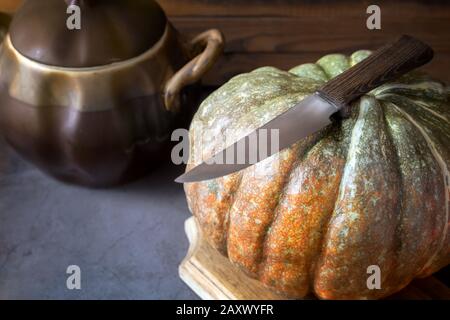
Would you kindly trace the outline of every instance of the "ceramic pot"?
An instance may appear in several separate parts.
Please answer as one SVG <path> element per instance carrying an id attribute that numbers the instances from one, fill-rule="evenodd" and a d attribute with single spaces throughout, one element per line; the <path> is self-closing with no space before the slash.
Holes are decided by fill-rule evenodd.
<path id="1" fill-rule="evenodd" d="M 184 88 L 197 82 L 214 63 L 223 50 L 223 37 L 217 29 L 207 31 L 187 42 L 172 26 L 157 3 L 153 1 L 99 0 L 69 1 L 59 0 L 29 1 L 24 2 L 14 16 L 0 50 L 0 128 L 6 141 L 21 155 L 49 174 L 64 181 L 95 187 L 112 186 L 141 176 L 165 160 L 172 130 L 179 124 L 189 107 L 189 96 Z M 80 10 L 81 29 L 67 28 L 68 5 L 76 5 Z"/>

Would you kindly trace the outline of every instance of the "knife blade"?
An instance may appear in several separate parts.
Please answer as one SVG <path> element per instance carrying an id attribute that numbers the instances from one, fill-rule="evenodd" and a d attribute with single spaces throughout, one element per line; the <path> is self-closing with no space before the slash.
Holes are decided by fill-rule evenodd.
<path id="1" fill-rule="evenodd" d="M 429 62 L 433 56 L 433 50 L 423 42 L 410 36 L 404 35 L 396 41 L 381 48 L 359 63 L 329 81 L 315 92 L 281 114 L 213 156 L 179 177 L 175 181 L 180 183 L 193 182 L 212 179 L 227 175 L 246 168 L 290 146 L 296 142 L 322 129 L 331 123 L 330 116 L 341 110 L 351 102 L 375 88 Z M 259 143 L 253 144 L 249 143 L 251 137 L 261 137 L 261 133 L 269 132 L 273 130 L 278 130 L 278 149 L 266 148 L 267 152 L 258 152 Z M 245 161 L 236 161 L 223 163 L 228 153 L 235 154 L 237 149 L 244 153 Z"/>

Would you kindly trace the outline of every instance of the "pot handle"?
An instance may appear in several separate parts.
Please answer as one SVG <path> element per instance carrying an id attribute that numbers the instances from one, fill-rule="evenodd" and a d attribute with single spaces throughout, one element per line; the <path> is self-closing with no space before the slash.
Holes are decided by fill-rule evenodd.
<path id="1" fill-rule="evenodd" d="M 176 99 L 182 88 L 190 84 L 197 82 L 214 64 L 222 53 L 224 48 L 224 38 L 221 32 L 216 29 L 210 29 L 200 34 L 190 41 L 191 48 L 204 47 L 203 52 L 198 55 L 189 62 L 177 72 L 168 81 L 165 86 L 164 93 L 164 101 L 167 110 L 172 111 L 177 109 Z"/>

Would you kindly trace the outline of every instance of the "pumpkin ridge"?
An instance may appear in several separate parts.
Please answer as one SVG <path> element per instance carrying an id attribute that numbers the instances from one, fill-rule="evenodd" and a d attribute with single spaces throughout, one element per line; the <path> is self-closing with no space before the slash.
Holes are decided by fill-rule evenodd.
<path id="1" fill-rule="evenodd" d="M 298 158 L 291 163 L 290 169 L 286 172 L 282 189 L 283 192 L 287 186 L 287 183 L 290 179 L 292 172 L 295 168 L 297 163 L 303 161 L 305 156 L 318 142 L 324 134 L 329 128 L 329 126 L 323 130 L 311 135 L 303 141 L 299 141 L 290 148 L 296 151 L 296 155 L 293 156 Z M 262 241 L 263 245 L 261 253 L 260 260 L 258 264 L 258 269 L 257 274 L 260 275 L 262 267 L 262 262 L 265 261 L 265 255 L 267 243 L 267 238 L 270 231 L 274 223 L 277 219 L 281 211 L 278 210 L 282 196 L 286 193 L 282 192 L 280 196 L 278 197 L 277 202 L 273 210 L 274 214 L 269 224 L 268 225 Z"/>
<path id="2" fill-rule="evenodd" d="M 312 265 L 313 270 L 312 273 L 312 282 L 310 285 L 311 291 L 315 291 L 316 281 L 318 278 L 320 266 L 320 262 L 323 258 L 324 253 L 327 242 L 327 234 L 331 224 L 333 216 L 333 212 L 335 211 L 335 207 L 334 207 L 332 211 L 329 216 L 327 223 L 325 224 L 324 231 L 321 242 L 319 251 L 313 264 Z M 345 169 L 348 161 L 351 148 L 352 139 L 354 127 L 356 126 L 359 118 L 360 110 L 360 100 L 357 102 L 352 103 L 350 110 L 350 118 L 352 114 L 357 119 L 354 119 L 351 130 L 350 129 L 349 139 L 346 152 L 345 161 L 339 184 L 339 187 L 335 201 L 335 206 L 339 198 L 341 193 L 341 186 L 343 182 Z"/>
<path id="3" fill-rule="evenodd" d="M 385 116 L 391 138 L 399 160 L 400 181 L 402 185 L 401 192 L 401 207 L 396 234 L 400 236 L 399 246 L 397 250 L 397 267 L 391 275 L 392 286 L 398 290 L 407 285 L 418 274 L 430 257 L 429 251 L 436 246 L 431 233 L 434 227 L 435 216 L 433 212 L 437 206 L 442 205 L 445 200 L 442 184 L 442 177 L 439 166 L 429 149 L 427 143 L 414 125 L 392 106 L 392 102 L 384 101 L 382 105 L 385 112 Z M 412 261 L 407 263 L 404 261 Z"/>
<path id="4" fill-rule="evenodd" d="M 257 272 L 256 273 L 259 277 L 261 276 L 262 268 L 262 264 L 265 260 L 266 251 L 267 243 L 267 239 L 269 231 L 272 227 L 274 223 L 277 219 L 280 214 L 279 207 L 285 189 L 287 184 L 286 182 L 289 181 L 290 176 L 295 167 L 295 165 L 297 161 L 293 161 L 290 167 L 286 173 L 284 177 L 284 181 L 282 189 L 281 195 L 278 196 L 276 205 L 275 205 L 273 209 L 274 215 L 273 213 L 272 218 L 268 225 L 267 224 L 266 230 L 263 235 L 262 243 L 263 245 L 261 249 L 260 258 L 258 262 Z"/>
<path id="5" fill-rule="evenodd" d="M 391 96 L 390 102 L 394 103 L 399 109 L 403 110 L 423 128 L 428 135 L 432 137 L 431 141 L 435 141 L 435 146 L 438 151 L 447 161 L 450 160 L 450 151 L 448 141 L 450 141 L 450 124 L 446 122 L 442 122 L 440 118 L 436 117 L 432 114 L 427 112 L 423 112 L 423 109 L 411 103 L 411 104 L 406 103 L 404 100 L 394 96 Z"/>
<path id="6" fill-rule="evenodd" d="M 450 201 L 449 196 L 450 190 L 449 183 L 450 175 L 447 168 L 446 164 L 442 157 L 436 149 L 432 141 L 428 135 L 425 131 L 407 112 L 400 108 L 394 105 L 394 107 L 406 117 L 420 132 L 429 146 L 430 150 L 438 163 L 441 169 L 443 175 L 444 185 L 444 189 L 446 189 L 445 196 L 446 199 L 445 204 L 446 211 L 444 225 L 444 229 L 442 233 L 441 238 L 440 244 L 438 248 L 428 261 L 424 266 L 419 274 L 424 270 L 426 270 L 432 264 L 438 253 L 442 248 L 445 242 L 447 235 L 448 230 L 449 212 L 449 205 Z"/>
<path id="7" fill-rule="evenodd" d="M 405 96 L 400 97 L 398 94 L 392 93 L 394 94 L 388 94 L 386 95 L 387 97 L 392 96 L 392 97 L 401 98 L 408 101 L 409 102 L 422 109 L 430 113 L 434 116 L 437 117 L 450 124 L 450 119 L 447 118 L 446 115 L 441 114 L 439 111 L 436 111 L 430 108 L 422 101 L 413 99 L 413 98 Z M 377 97 L 379 99 L 383 101 L 389 102 L 391 101 L 384 100 Z M 385 97 L 384 95 L 383 98 Z"/>
<path id="8" fill-rule="evenodd" d="M 338 198 L 339 198 L 340 188 L 341 183 L 344 176 L 345 167 L 347 162 L 350 149 L 351 140 L 353 129 L 356 124 L 359 112 L 355 109 L 359 109 L 359 103 L 357 108 L 351 108 L 350 115 L 348 119 L 350 123 L 349 133 L 346 137 L 345 129 L 341 126 L 343 125 L 343 121 L 340 122 L 341 127 L 339 129 L 340 134 L 342 139 L 340 142 L 345 154 L 343 167 L 341 169 L 340 180 L 338 184 L 339 188 L 336 193 L 334 200 L 335 206 Z M 310 292 L 314 292 L 315 281 L 318 277 L 318 271 L 320 263 L 319 263 L 322 257 L 327 239 L 326 240 L 327 231 L 331 222 L 333 216 L 334 206 L 329 214 L 327 220 L 324 225 L 320 242 L 318 246 L 319 250 L 309 263 L 311 263 L 309 273 L 310 273 L 309 290 Z M 356 102 L 352 105 L 355 106 Z"/>
<path id="9" fill-rule="evenodd" d="M 386 134 L 386 124 L 383 120 L 383 110 L 377 100 L 371 96 L 364 96 L 359 101 L 359 112 L 357 120 L 351 134 L 351 139 L 347 155 L 347 160 L 339 189 L 338 198 L 326 232 L 324 244 L 317 268 L 314 284 L 314 290 L 320 298 L 373 298 L 385 295 L 391 290 L 385 283 L 394 266 L 392 257 L 393 253 L 391 249 L 393 244 L 395 229 L 393 224 L 400 201 L 398 194 L 398 168 L 397 163 L 392 161 L 392 155 L 395 151 Z M 381 277 L 383 286 L 381 290 L 372 291 L 367 289 L 365 279 L 361 274 L 366 274 L 366 267 L 374 264 L 378 265 L 383 270 Z"/>
<path id="10" fill-rule="evenodd" d="M 398 272 L 401 266 L 400 263 L 400 258 L 402 253 L 402 249 L 405 243 L 404 238 L 403 240 L 404 235 L 401 231 L 403 227 L 402 223 L 403 223 L 405 216 L 405 196 L 404 192 L 405 184 L 403 173 L 401 169 L 400 154 L 395 141 L 391 127 L 389 122 L 385 104 L 381 101 L 380 104 L 383 110 L 383 116 L 386 126 L 386 134 L 388 137 L 394 150 L 395 160 L 396 163 L 395 168 L 397 167 L 399 184 L 399 207 L 395 229 L 393 243 L 394 241 L 394 247 L 393 247 L 395 263 L 391 273 L 387 276 L 388 282 L 392 281 L 397 291 L 400 290 L 410 282 L 415 275 L 409 275 L 407 281 L 395 281 Z"/>
<path id="11" fill-rule="evenodd" d="M 333 78 L 335 77 L 333 76 L 326 70 L 325 69 L 323 65 L 319 63 L 319 60 L 315 62 L 315 66 L 316 64 L 322 71 L 326 77 L 326 82 L 332 79 Z"/>
<path id="12" fill-rule="evenodd" d="M 224 238 L 225 236 L 224 243 L 224 249 L 227 256 L 228 256 L 228 241 L 229 237 L 230 219 L 230 213 L 233 207 L 235 197 L 237 193 L 240 189 L 241 184 L 243 179 L 243 175 L 242 171 L 239 175 L 238 180 L 236 183 L 236 187 L 230 196 L 229 208 L 228 209 L 225 215 L 224 220 Z"/>
<path id="13" fill-rule="evenodd" d="M 287 71 L 303 79 L 311 79 L 318 82 L 318 83 L 322 84 L 327 81 L 329 77 L 327 76 L 322 67 L 314 63 L 306 63 L 301 65 L 300 65 L 290 69 L 291 70 Z"/>
<path id="14" fill-rule="evenodd" d="M 450 196 L 450 191 L 448 185 L 448 168 L 447 164 L 450 159 L 450 152 L 448 142 L 450 138 L 450 126 L 445 122 L 439 121 L 441 120 L 428 113 L 422 111 L 413 104 L 407 104 L 401 98 L 397 101 L 401 106 L 403 111 L 413 119 L 426 135 L 431 143 L 428 147 L 432 146 L 435 151 L 437 156 L 436 160 L 442 159 L 441 171 L 443 179 L 444 187 L 447 196 Z M 434 240 L 442 239 L 442 246 L 441 250 L 436 250 L 435 258 L 428 264 L 420 275 L 421 277 L 432 273 L 450 262 L 450 252 L 448 251 L 450 243 L 450 238 L 445 220 L 448 221 L 443 215 L 448 215 L 448 201 L 446 201 L 442 208 L 436 212 L 436 223 Z M 437 230 L 447 230 L 447 235 L 441 238 Z"/>
<path id="15" fill-rule="evenodd" d="M 306 141 L 300 141 L 295 144 L 296 149 L 298 145 L 298 149 L 295 156 L 296 158 L 292 163 L 290 170 L 287 172 L 285 182 L 282 189 L 283 189 L 279 196 L 277 200 L 277 204 L 273 210 L 274 214 L 270 223 L 267 227 L 267 231 L 264 233 L 264 237 L 262 241 L 263 245 L 257 274 L 260 279 L 263 276 L 265 264 L 268 258 L 268 254 L 267 254 L 269 243 L 269 238 L 271 235 L 271 231 L 275 224 L 284 213 L 280 208 L 282 202 L 287 194 L 286 190 L 289 186 L 289 182 L 291 181 L 293 171 L 304 161 L 311 150 L 318 145 L 321 140 L 333 129 L 331 125 L 318 132 L 309 136 Z"/>
<path id="16" fill-rule="evenodd" d="M 230 260 L 253 277 L 256 277 L 257 270 L 261 252 L 262 245 L 261 238 L 264 234 L 266 226 L 272 218 L 273 212 L 273 208 L 277 202 L 276 196 L 282 189 L 287 173 L 292 165 L 292 160 L 295 155 L 292 148 L 287 148 L 274 157 L 279 157 L 280 164 L 276 165 L 271 165 L 270 172 L 270 178 L 265 175 L 261 175 L 261 168 L 268 164 L 272 164 L 269 158 L 248 168 L 244 171 L 242 179 L 243 187 L 237 192 L 230 212 L 229 237 L 232 240 L 228 242 L 227 248 Z M 261 179 L 267 183 L 261 184 L 261 188 L 254 188 L 250 187 L 254 181 L 260 181 Z M 262 196 L 272 199 L 264 202 Z"/>
<path id="17" fill-rule="evenodd" d="M 449 119 L 444 115 L 440 114 L 440 113 L 433 110 L 428 107 L 423 103 L 416 100 L 409 99 L 410 102 L 413 103 L 417 106 L 423 109 L 446 122 L 450 124 L 450 119 Z"/>
<path id="18" fill-rule="evenodd" d="M 395 257 L 395 266 L 390 275 L 388 281 L 392 283 L 391 288 L 396 291 L 399 291 L 406 287 L 415 277 L 417 277 L 424 265 L 422 261 L 420 266 L 420 258 L 417 246 L 421 246 L 419 244 L 412 250 L 416 259 L 413 264 L 409 263 L 405 268 L 401 261 L 408 261 L 409 259 L 404 256 L 405 253 L 401 250 L 408 244 L 406 238 L 408 230 L 404 230 L 406 222 L 411 218 L 405 215 L 410 212 L 406 212 L 407 208 L 405 204 L 405 197 L 407 197 L 411 194 L 405 194 L 405 190 L 410 186 L 405 185 L 405 173 L 401 167 L 400 153 L 399 146 L 407 143 L 407 135 L 401 135 L 401 141 L 395 141 L 391 125 L 387 118 L 389 112 L 388 105 L 392 106 L 392 110 L 396 111 L 403 120 L 409 123 L 414 127 L 416 126 L 400 112 L 398 112 L 399 106 L 392 102 L 388 101 L 384 101 L 383 107 L 388 132 L 394 148 L 399 170 L 400 198 L 399 218 L 398 219 L 395 233 L 397 246 L 394 247 Z M 422 218 L 421 223 L 427 223 L 426 218 Z M 408 100 L 408 101 L 413 102 L 413 100 L 404 96 L 402 97 Z M 420 155 L 422 162 L 425 158 L 425 155 Z M 407 162 L 412 162 L 415 160 L 408 158 Z M 425 252 L 425 261 L 428 261 L 429 257 L 427 257 Z M 416 234 L 412 236 L 420 237 L 422 235 Z M 406 203 L 413 202 L 409 198 Z M 433 155 L 431 156 L 439 167 Z M 418 140 L 415 137 L 411 140 Z M 421 240 L 416 240 L 420 243 Z M 415 155 L 419 158 L 418 154 Z M 427 230 L 426 226 L 424 229 Z"/>
<path id="19" fill-rule="evenodd" d="M 425 98 L 428 100 L 443 101 L 447 101 L 448 97 L 444 94 L 447 89 L 443 84 L 438 82 L 427 80 L 420 80 L 415 82 L 413 81 L 407 83 L 393 82 L 388 83 L 381 86 L 371 91 L 379 98 L 385 95 L 394 94 L 402 97 L 413 98 Z"/>
<path id="20" fill-rule="evenodd" d="M 319 59 L 316 63 L 321 66 L 327 76 L 331 79 L 342 73 L 350 68 L 350 61 L 349 57 L 342 54 L 329 54 Z"/>

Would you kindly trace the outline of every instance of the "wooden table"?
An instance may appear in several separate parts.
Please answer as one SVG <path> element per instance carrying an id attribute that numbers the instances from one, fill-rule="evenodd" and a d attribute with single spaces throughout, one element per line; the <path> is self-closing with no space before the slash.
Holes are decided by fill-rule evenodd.
<path id="1" fill-rule="evenodd" d="M 450 2 L 431 0 L 427 1 L 411 0 L 394 1 L 380 0 L 375 3 L 381 7 L 381 30 L 368 30 L 366 26 L 367 8 L 373 2 L 345 0 L 334 1 L 244 0 L 158 0 L 177 29 L 185 34 L 194 35 L 209 28 L 219 28 L 224 34 L 227 42 L 225 55 L 206 78 L 206 84 L 221 84 L 236 74 L 249 71 L 261 66 L 271 65 L 284 69 L 289 69 L 301 63 L 312 62 L 329 53 L 343 53 L 348 54 L 360 49 L 375 49 L 402 34 L 409 34 L 424 40 L 434 48 L 436 54 L 432 63 L 424 68 L 437 78 L 450 84 Z"/>

